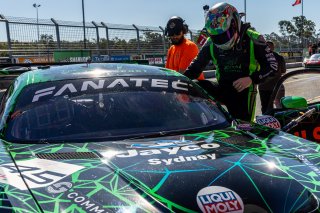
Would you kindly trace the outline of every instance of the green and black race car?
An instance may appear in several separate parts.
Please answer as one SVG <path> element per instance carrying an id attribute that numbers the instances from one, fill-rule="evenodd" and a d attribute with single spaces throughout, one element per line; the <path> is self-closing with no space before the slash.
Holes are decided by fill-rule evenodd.
<path id="1" fill-rule="evenodd" d="M 122 64 L 92 64 L 88 66 L 82 65 L 61 66 L 44 70 L 34 70 L 21 74 L 8 88 L 1 101 L 0 185 L 1 201 L 0 212 L 136 212 L 319 212 L 320 184 L 320 161 L 319 144 L 262 125 L 233 120 L 224 109 L 193 82 L 179 73 L 156 67 Z"/>
<path id="2" fill-rule="evenodd" d="M 270 116 L 258 116 L 257 122 L 261 124 L 267 123 L 271 128 L 274 124 L 278 123 L 275 127 L 286 129 L 287 132 L 306 139 L 320 143 L 320 69 L 301 69 L 289 72 L 283 76 L 275 86 L 269 105 L 266 115 Z M 280 93 L 284 93 L 285 97 L 282 98 L 280 104 L 275 104 L 277 97 Z M 278 120 L 270 125 L 268 123 L 271 117 L 271 121 Z"/>

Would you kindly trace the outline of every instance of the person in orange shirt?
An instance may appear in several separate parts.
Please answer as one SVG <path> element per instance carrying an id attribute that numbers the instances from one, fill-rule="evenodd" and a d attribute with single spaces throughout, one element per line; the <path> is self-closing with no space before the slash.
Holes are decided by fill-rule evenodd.
<path id="1" fill-rule="evenodd" d="M 184 23 L 184 21 L 181 17 L 173 16 L 168 20 L 165 30 L 165 35 L 168 36 L 172 44 L 168 51 L 167 55 L 166 68 L 174 70 L 178 72 L 183 73 L 197 55 L 199 51 L 197 45 L 193 42 L 188 39 L 184 36 L 188 31 L 188 25 Z M 204 75 L 202 72 L 198 79 L 199 80 L 204 80 Z"/>

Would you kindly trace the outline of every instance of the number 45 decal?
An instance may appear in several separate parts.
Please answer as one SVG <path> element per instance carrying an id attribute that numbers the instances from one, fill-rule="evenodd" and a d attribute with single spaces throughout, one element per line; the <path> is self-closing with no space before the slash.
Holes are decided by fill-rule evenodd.
<path id="1" fill-rule="evenodd" d="M 13 163 L 1 165 L 0 168 L 1 168 L 0 173 L 6 178 L 1 178 L 0 181 L 2 183 L 6 183 L 15 187 L 21 190 L 26 190 L 27 188 L 21 177 L 22 176 L 26 182 L 29 188 L 36 188 L 45 187 L 50 185 L 80 170 L 85 167 L 76 165 L 54 161 L 42 159 L 33 159 L 29 160 L 16 162 L 18 166 L 19 172 L 16 167 Z"/>

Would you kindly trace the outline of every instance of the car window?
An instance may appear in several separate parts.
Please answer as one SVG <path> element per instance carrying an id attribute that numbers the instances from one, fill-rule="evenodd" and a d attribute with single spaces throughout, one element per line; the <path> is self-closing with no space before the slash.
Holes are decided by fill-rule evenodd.
<path id="1" fill-rule="evenodd" d="M 139 78 L 122 77 L 91 80 L 86 79 L 44 83 L 31 86 L 22 91 L 16 106 L 10 118 L 5 136 L 7 140 L 19 142 L 34 141 L 56 142 L 61 141 L 86 141 L 93 139 L 114 140 L 118 138 L 129 138 L 135 135 L 157 132 L 207 127 L 217 128 L 227 122 L 224 115 L 218 108 L 215 103 L 203 93 L 189 80 L 182 81 L 175 77 L 157 78 L 153 77 Z"/>
<path id="2" fill-rule="evenodd" d="M 1 97 L 0 110 L 0 117 L 4 116 L 3 115 L 4 110 L 5 106 L 5 105 L 13 90 L 13 86 L 14 88 L 13 84 L 11 84 L 2 95 Z"/>
<path id="3" fill-rule="evenodd" d="M 295 75 L 288 78 L 283 82 L 283 89 L 280 87 L 278 91 L 278 97 L 274 103 L 274 107 L 277 108 L 281 108 L 281 106 L 278 100 L 283 96 L 298 96 L 302 97 L 306 99 L 308 104 L 319 103 L 320 101 L 320 75 L 318 74 L 298 74 L 300 75 Z"/>
<path id="4" fill-rule="evenodd" d="M 320 54 L 315 54 L 311 56 L 310 59 L 311 60 L 318 60 L 320 58 Z"/>

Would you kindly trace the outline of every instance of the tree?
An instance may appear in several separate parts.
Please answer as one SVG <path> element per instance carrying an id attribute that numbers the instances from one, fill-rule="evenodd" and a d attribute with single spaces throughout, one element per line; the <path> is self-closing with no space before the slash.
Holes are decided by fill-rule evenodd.
<path id="1" fill-rule="evenodd" d="M 272 41 L 275 45 L 277 47 L 281 49 L 281 47 L 287 42 L 282 38 L 284 37 L 279 36 L 277 33 L 273 32 L 270 34 L 265 34 L 264 36 L 267 41 Z"/>
<path id="2" fill-rule="evenodd" d="M 162 42 L 162 34 L 156 32 L 146 31 L 144 33 L 143 31 L 143 36 L 145 41 L 150 43 L 155 42 L 160 43 L 158 42 Z"/>
<path id="3" fill-rule="evenodd" d="M 141 51 L 147 53 L 154 53 L 159 54 L 163 53 L 163 36 L 161 33 L 157 32 L 148 31 L 144 31 L 143 34 L 144 35 L 140 37 L 140 43 Z"/>
<path id="4" fill-rule="evenodd" d="M 0 50 L 7 50 L 8 49 L 8 45 L 7 42 L 0 42 Z M 7 52 L 0 52 L 0 57 L 5 57 L 9 56 L 9 53 Z"/>
<path id="5" fill-rule="evenodd" d="M 280 31 L 282 35 L 288 37 L 288 38 L 295 37 L 301 38 L 301 42 L 304 47 L 305 41 L 306 40 L 314 39 L 316 30 L 315 29 L 315 24 L 312 20 L 307 20 L 305 16 L 298 16 L 296 17 L 292 17 L 294 18 L 290 21 L 283 20 L 278 23 L 280 28 Z"/>
<path id="6" fill-rule="evenodd" d="M 50 48 L 54 48 L 55 47 L 53 37 L 53 35 L 43 34 L 40 35 L 40 41 L 38 42 L 46 46 L 47 50 L 50 46 Z"/>

